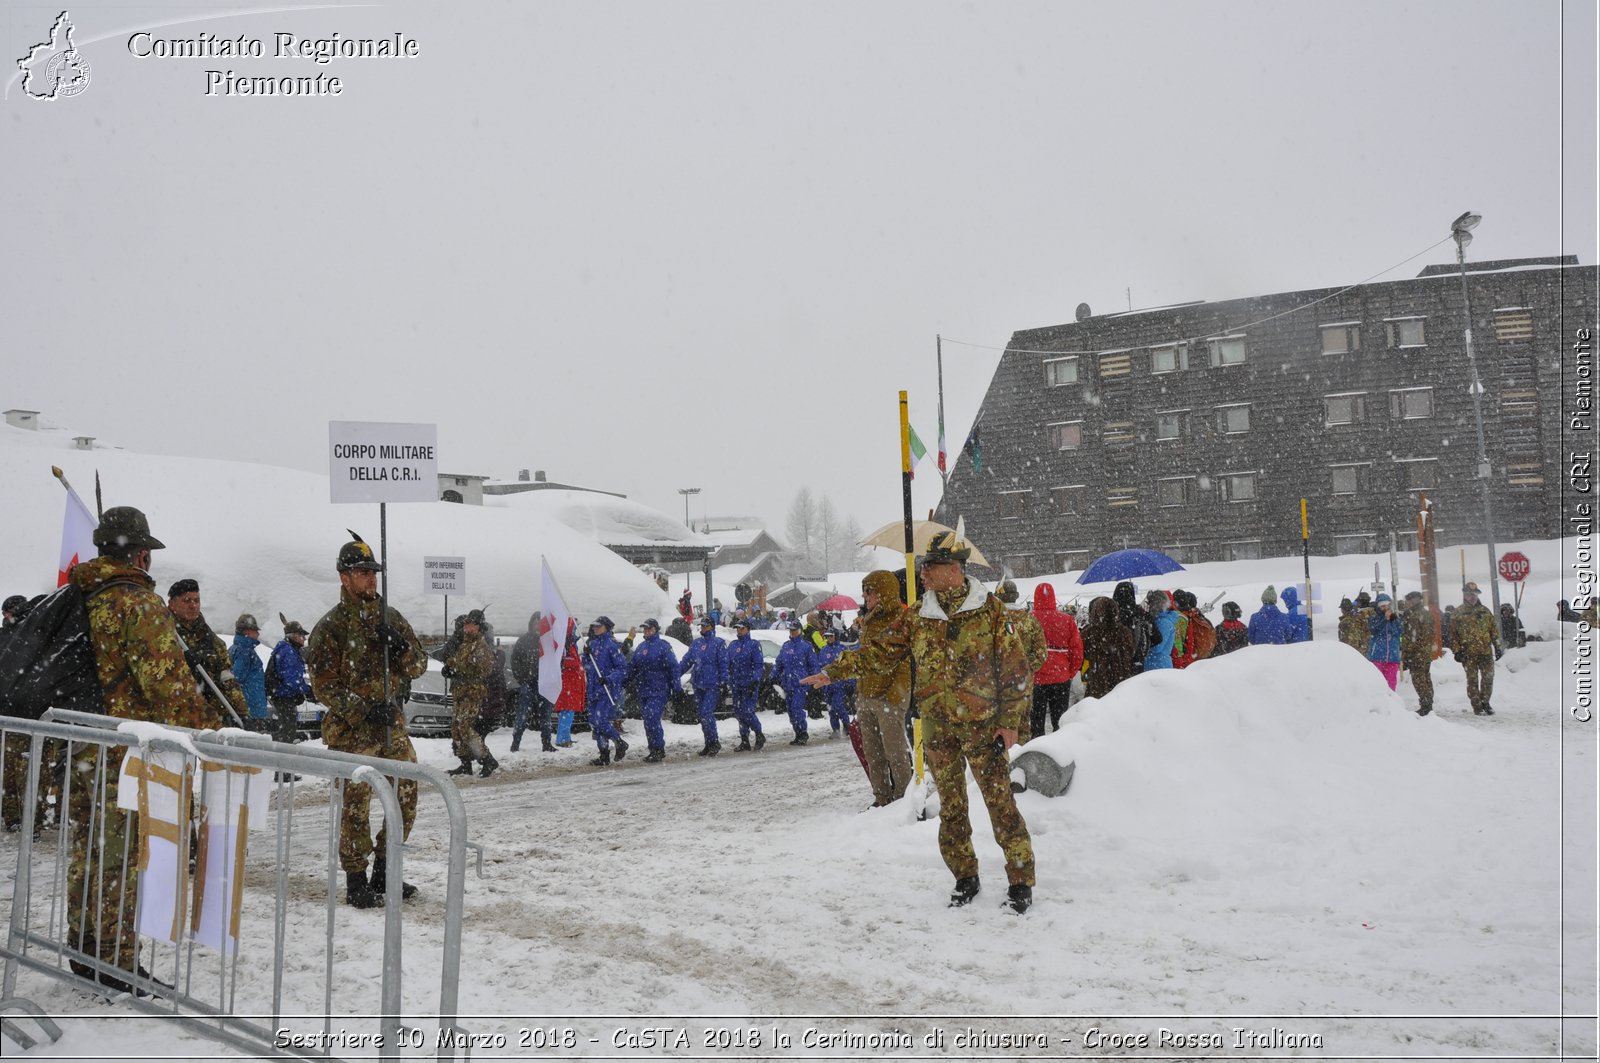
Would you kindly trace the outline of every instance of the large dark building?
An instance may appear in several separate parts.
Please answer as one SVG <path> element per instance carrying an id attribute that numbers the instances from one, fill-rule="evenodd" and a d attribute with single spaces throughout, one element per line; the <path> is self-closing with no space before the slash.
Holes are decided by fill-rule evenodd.
<path id="1" fill-rule="evenodd" d="M 1453 266 L 1428 266 L 1417 278 L 1100 315 L 1080 306 L 1078 322 L 1015 332 L 990 384 L 978 417 L 978 464 L 964 454 L 951 472 L 939 513 L 950 524 L 959 514 L 990 560 L 1023 575 L 1067 571 L 1120 546 L 1158 547 L 1182 561 L 1230 560 L 1301 552 L 1300 498 L 1309 499 L 1311 550 L 1319 555 L 1387 550 L 1392 530 L 1404 549 L 1415 547 L 1417 494 L 1424 491 L 1435 505 L 1439 543 L 1482 542 L 1483 517 L 1460 274 Z M 1561 535 L 1560 491 L 1568 470 L 1561 414 L 1563 379 L 1572 387 L 1571 347 L 1578 328 L 1594 328 L 1597 272 L 1568 256 L 1467 265 L 1495 530 L 1499 542 Z"/>

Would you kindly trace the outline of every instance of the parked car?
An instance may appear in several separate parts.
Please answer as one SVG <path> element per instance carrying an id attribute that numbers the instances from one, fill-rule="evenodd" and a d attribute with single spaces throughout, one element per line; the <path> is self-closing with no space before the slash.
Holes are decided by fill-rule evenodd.
<path id="1" fill-rule="evenodd" d="M 452 702 L 448 690 L 448 682 L 441 673 L 442 664 L 430 657 L 427 673 L 412 682 L 409 696 L 403 707 L 408 734 L 414 737 L 449 737 L 451 732 Z"/>

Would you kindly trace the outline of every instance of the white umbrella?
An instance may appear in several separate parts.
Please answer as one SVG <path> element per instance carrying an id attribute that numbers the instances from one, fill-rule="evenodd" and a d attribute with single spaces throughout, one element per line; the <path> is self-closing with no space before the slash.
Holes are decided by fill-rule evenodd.
<path id="1" fill-rule="evenodd" d="M 861 540 L 858 545 L 883 547 L 900 552 L 905 550 L 904 521 L 895 521 L 883 526 Z M 956 530 L 932 520 L 913 521 L 913 551 L 918 554 L 925 552 L 931 540 L 940 532 L 951 532 Z M 973 544 L 969 563 L 988 566 L 990 564 Z"/>

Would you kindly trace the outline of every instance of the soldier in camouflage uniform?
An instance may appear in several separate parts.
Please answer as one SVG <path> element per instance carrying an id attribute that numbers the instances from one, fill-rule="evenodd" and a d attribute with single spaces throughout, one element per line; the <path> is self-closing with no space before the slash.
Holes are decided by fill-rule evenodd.
<path id="1" fill-rule="evenodd" d="M 329 750 L 410 762 L 418 760 L 406 730 L 398 687 L 424 674 L 428 660 L 410 625 L 395 608 L 384 609 L 378 593 L 377 573 L 383 570 L 367 543 L 357 540 L 341 547 L 336 565 L 341 585 L 340 601 L 315 626 L 306 650 L 307 673 L 317 700 L 327 709 L 320 730 Z M 374 842 L 370 830 L 370 785 L 346 783 L 340 830 L 340 860 L 347 877 L 347 904 L 366 909 L 385 903 L 387 821 Z M 396 788 L 402 815 L 403 838 L 409 836 L 416 815 L 417 787 L 413 780 L 401 780 Z M 378 855 L 370 879 L 367 872 L 368 859 L 376 849 Z M 414 896 L 416 887 L 402 883 L 403 897 Z"/>
<path id="2" fill-rule="evenodd" d="M 172 615 L 165 608 L 148 573 L 152 551 L 165 545 L 150 534 L 146 515 L 130 506 L 107 509 L 93 535 L 100 556 L 74 566 L 68 579 L 86 595 L 89 631 L 106 714 L 119 718 L 194 728 L 214 728 L 222 722 L 219 711 L 202 697 L 180 647 Z M 73 754 L 69 808 L 71 857 L 67 877 L 69 945 L 115 968 L 149 977 L 136 963 L 135 911 L 137 906 L 138 816 L 117 808 L 118 783 L 125 747 L 77 744 Z M 133 988 L 127 981 L 103 973 L 97 978 L 102 985 L 125 993 Z M 74 961 L 71 968 L 81 976 L 94 979 L 95 971 Z"/>
<path id="3" fill-rule="evenodd" d="M 482 610 L 472 610 L 465 616 L 460 643 L 449 657 L 441 673 L 452 682 L 451 691 L 453 700 L 452 737 L 461 764 L 447 773 L 453 775 L 471 775 L 474 758 L 482 763 L 480 777 L 487 778 L 497 769 L 498 763 L 489 752 L 476 726 L 488 692 L 488 680 L 496 666 L 494 655 L 482 633 L 484 618 Z"/>
<path id="4" fill-rule="evenodd" d="M 1493 685 L 1495 661 L 1503 654 L 1500 638 L 1500 626 L 1494 613 L 1479 601 L 1480 590 L 1476 582 L 1468 582 L 1463 589 L 1463 604 L 1454 612 L 1450 630 L 1450 644 L 1456 661 L 1464 666 L 1469 701 L 1476 715 L 1493 715 L 1490 701 Z"/>
<path id="5" fill-rule="evenodd" d="M 1049 647 L 1047 637 L 1039 621 L 1030 611 L 1014 608 L 1020 597 L 1019 589 L 1011 579 L 1005 578 L 996 588 L 995 597 L 1008 608 L 1010 618 L 1023 645 L 1030 670 L 1027 682 L 1027 694 L 1031 709 L 1022 719 L 1017 736 L 1018 743 L 1026 743 L 1037 733 L 1045 733 L 1046 703 L 1042 700 L 1034 701 L 1034 674 L 1047 662 Z"/>
<path id="6" fill-rule="evenodd" d="M 1370 638 L 1367 622 L 1356 613 L 1355 603 L 1350 598 L 1344 598 L 1339 602 L 1340 616 L 1338 623 L 1338 637 L 1340 642 L 1353 648 L 1366 655 Z"/>
<path id="7" fill-rule="evenodd" d="M 216 695 L 201 676 L 202 668 L 223 692 L 241 725 L 250 719 L 250 712 L 243 689 L 233 674 L 230 654 L 227 645 L 209 626 L 201 610 L 201 598 L 197 580 L 186 578 L 174 582 L 169 589 L 168 606 L 185 649 L 184 656 L 189 663 L 202 694 L 210 701 L 217 702 Z M 224 719 L 228 719 L 226 709 L 218 702 L 218 711 Z"/>
<path id="8" fill-rule="evenodd" d="M 917 695 L 925 730 L 925 745 L 941 803 L 939 841 L 942 858 L 956 878 L 950 906 L 964 906 L 978 894 L 980 886 L 968 810 L 966 768 L 970 767 L 989 812 L 996 840 L 1005 854 L 1009 889 L 1006 907 L 1020 915 L 1031 905 L 1035 873 L 1032 843 L 1010 788 L 1008 747 L 1014 743 L 1031 704 L 1026 690 L 1033 671 L 1005 606 L 963 571 L 971 550 L 957 531 L 936 535 L 923 557 L 922 578 L 927 591 L 918 611 L 907 610 L 872 643 L 845 653 L 823 671 L 801 681 L 808 687 L 885 671 L 907 657 L 914 659 L 919 685 Z"/>
<path id="9" fill-rule="evenodd" d="M 1419 715 L 1427 715 L 1432 711 L 1433 689 L 1431 678 L 1431 666 L 1435 652 L 1435 627 L 1432 615 L 1426 607 L 1422 592 L 1412 591 L 1405 596 L 1401 612 L 1403 627 L 1401 642 L 1401 655 L 1404 666 L 1409 672 L 1419 700 Z"/>

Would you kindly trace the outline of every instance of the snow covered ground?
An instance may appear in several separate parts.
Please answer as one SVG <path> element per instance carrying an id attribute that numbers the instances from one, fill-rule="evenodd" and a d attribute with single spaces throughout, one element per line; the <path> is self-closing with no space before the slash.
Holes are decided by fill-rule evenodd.
<path id="1" fill-rule="evenodd" d="M 870 792 L 848 745 L 814 720 L 812 745 L 791 748 L 786 718 L 763 716 L 773 741 L 764 752 L 698 760 L 699 728 L 668 725 L 670 761 L 592 769 L 586 736 L 570 751 L 509 753 L 506 729 L 489 736 L 502 773 L 462 782 L 471 839 L 486 848 L 484 877 L 468 877 L 461 996 L 464 1028 L 510 1037 L 505 1050 L 477 1049 L 474 1058 L 659 1057 L 959 1058 L 1296 1056 L 1461 1059 L 1595 1058 L 1596 730 L 1568 715 L 1574 627 L 1553 620 L 1576 541 L 1513 543 L 1533 560 L 1523 617 L 1536 641 L 1508 653 L 1498 670 L 1492 719 L 1469 714 L 1460 669 L 1447 658 L 1434 665 L 1437 713 L 1418 719 L 1410 689 L 1392 695 L 1370 664 L 1332 639 L 1332 615 L 1318 615 L 1316 644 L 1253 649 L 1181 672 L 1137 678 L 1102 701 L 1075 706 L 1063 731 L 1035 743 L 1076 758 L 1077 778 L 1064 798 L 1020 797 L 1038 852 L 1037 906 L 1021 920 L 999 912 L 1004 874 L 976 794 L 974 816 L 986 890 L 974 907 L 949 911 L 934 822 L 917 820 L 913 801 L 863 813 Z M 259 466 L 95 452 L 71 475 L 82 491 L 95 464 L 116 475 L 106 503 L 147 502 L 155 528 L 173 547 L 157 556 L 157 583 L 200 570 L 214 623 L 226 624 L 233 599 L 274 617 L 282 601 L 307 621 L 333 600 L 331 558 L 349 507 L 331 509 L 312 476 Z M 36 1058 L 233 1058 L 237 1053 L 25 971 L 17 990 L 63 1020 L 64 1040 L 28 1053 Z M 443 906 L 445 820 L 439 800 L 425 795 L 405 867 L 423 895 L 406 910 L 405 1013 L 433 1039 Z M 0 575 L 8 592 L 49 582 L 61 498 L 31 440 L 0 449 L 0 481 L 15 499 Z M 295 1014 L 320 1016 L 325 854 L 303 830 L 293 850 L 286 999 Z M 414 553 L 454 553 L 455 534 L 473 534 L 483 551 L 529 547 L 526 526 L 500 528 L 512 510 L 398 506 L 395 519 L 438 538 L 392 537 Z M 588 587 L 581 615 L 605 610 L 626 627 L 664 602 L 553 522 L 537 536 L 561 546 Z M 339 907 L 334 1011 L 376 1000 L 383 914 Z M 1299 580 L 1299 558 L 1204 564 L 1139 586 L 1189 587 L 1205 602 L 1221 593 L 1253 612 L 1262 586 Z M 1389 572 L 1387 557 L 1313 558 L 1313 575 L 1332 601 Z M 253 840 L 246 913 L 270 908 L 271 843 Z M 1445 556 L 1446 584 L 1487 577 L 1482 547 Z M 761 1045 L 706 1049 L 704 1029 L 762 1031 Z M 295 823 L 326 818 L 325 789 L 300 787 Z M 248 947 L 241 961 L 245 990 L 265 999 L 271 982 Z M 417 739 L 422 760 L 452 765 L 447 740 Z M 8 895 L 16 836 L 0 836 L 0 872 Z M 520 1029 L 558 1030 L 556 1045 L 517 1046 Z M 996 1035 L 1046 1035 L 1048 1048 L 1000 1046 Z M 1415 555 L 1400 555 L 1400 591 L 1415 587 Z M 524 579 L 524 558 L 495 569 L 506 582 Z M 1064 603 L 1080 590 L 1061 575 L 1050 579 Z M 855 1048 L 856 1036 L 881 1037 L 890 1048 Z M 968 1026 L 990 1036 L 959 1047 Z"/>

